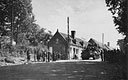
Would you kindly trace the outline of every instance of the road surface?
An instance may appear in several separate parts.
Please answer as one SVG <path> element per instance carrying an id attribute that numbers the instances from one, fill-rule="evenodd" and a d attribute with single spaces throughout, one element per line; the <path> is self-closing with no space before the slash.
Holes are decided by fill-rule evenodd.
<path id="1" fill-rule="evenodd" d="M 115 65 L 104 62 L 100 62 L 96 61 L 95 62 L 91 61 L 56 61 L 58 62 L 41 63 L 24 64 L 20 65 L 6 66 L 1 66 L 0 69 L 0 80 L 120 80 L 118 76 L 119 75 L 121 75 L 117 72 L 118 70 L 115 66 Z"/>

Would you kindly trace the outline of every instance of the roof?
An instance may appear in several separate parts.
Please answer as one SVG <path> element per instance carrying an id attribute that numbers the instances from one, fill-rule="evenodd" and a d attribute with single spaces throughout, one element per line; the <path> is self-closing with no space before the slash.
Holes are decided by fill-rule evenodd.
<path id="1" fill-rule="evenodd" d="M 96 40 L 92 38 L 89 40 L 90 44 L 92 40 L 98 47 L 108 50 L 113 50 L 113 48 L 109 46 L 107 46 L 107 45 L 97 41 L 98 40 Z"/>
<path id="2" fill-rule="evenodd" d="M 109 50 L 111 49 L 105 44 L 104 47 L 104 49 Z"/>
<path id="3" fill-rule="evenodd" d="M 90 41 L 92 41 L 99 47 L 103 48 L 103 44 L 100 42 L 99 42 L 96 40 L 92 38 L 89 38 L 91 39 L 87 42 L 93 43 Z"/>
<path id="4" fill-rule="evenodd" d="M 87 47 L 88 43 L 87 41 L 81 39 L 76 37 L 75 39 L 72 38 L 70 34 L 69 36 L 71 46 L 72 45 L 82 47 Z M 67 39 L 68 37 L 68 35 L 64 33 L 59 32 L 65 40 L 69 40 Z M 74 43 L 74 41 L 75 41 L 75 42 Z"/>

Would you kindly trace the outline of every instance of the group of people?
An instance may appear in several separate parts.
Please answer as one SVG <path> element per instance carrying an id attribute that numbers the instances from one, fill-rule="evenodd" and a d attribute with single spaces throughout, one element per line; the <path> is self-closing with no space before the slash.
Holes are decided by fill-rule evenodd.
<path id="1" fill-rule="evenodd" d="M 27 48 L 26 51 L 27 58 L 27 62 L 29 62 L 31 59 L 31 54 L 35 55 L 34 56 L 34 61 L 44 61 L 42 62 L 46 61 L 49 62 L 50 60 L 51 53 L 47 51 L 46 51 L 42 48 L 36 48 L 30 49 L 32 48 Z"/>

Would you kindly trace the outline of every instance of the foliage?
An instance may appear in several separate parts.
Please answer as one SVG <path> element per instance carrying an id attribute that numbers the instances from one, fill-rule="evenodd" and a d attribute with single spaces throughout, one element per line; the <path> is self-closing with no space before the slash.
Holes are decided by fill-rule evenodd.
<path id="1" fill-rule="evenodd" d="M 8 48 L 9 49 L 11 45 L 10 44 L 10 38 L 7 36 L 4 36 L 0 37 L 0 47 L 4 49 Z"/>
<path id="2" fill-rule="evenodd" d="M 45 44 L 43 45 L 48 45 L 48 41 L 50 40 L 52 36 L 52 32 L 50 31 L 46 32 L 46 29 L 42 28 L 37 32 L 37 33 L 36 37 L 38 41 L 38 43 Z"/>
<path id="3" fill-rule="evenodd" d="M 25 38 L 23 38 L 23 40 L 22 39 L 18 39 L 19 41 L 21 41 L 21 44 L 13 45 L 10 44 L 10 37 L 7 36 L 2 36 L 0 37 L 0 46 L 2 47 L 0 48 L 0 56 L 2 56 L 2 57 L 14 56 L 15 57 L 21 56 L 24 55 L 25 48 L 29 46 L 29 43 L 26 40 L 24 40 Z M 21 52 L 23 52 L 21 53 Z M 22 35 L 23 36 L 23 35 Z M 23 54 L 22 54 L 23 53 Z"/>
<path id="4" fill-rule="evenodd" d="M 0 53 L 5 55 L 2 56 L 14 55 L 12 56 L 17 56 L 21 53 L 25 53 L 24 52 L 26 48 L 31 46 L 36 47 L 34 46 L 38 47 L 38 44 L 43 46 L 44 49 L 47 48 L 47 44 L 50 39 L 52 36 L 51 31 L 45 32 L 47 31 L 43 28 L 41 28 L 41 30 L 39 25 L 35 23 L 35 17 L 33 13 L 32 12 L 32 7 L 31 0 L 0 0 L 0 37 L 3 37 L 1 38 L 0 39 L 0 47 L 3 47 L 0 49 Z M 14 46 L 9 43 L 11 43 L 11 39 L 16 42 L 16 45 Z"/>
<path id="5" fill-rule="evenodd" d="M 82 61 L 83 60 L 89 59 L 90 55 L 89 50 L 87 49 L 85 50 L 83 50 L 81 54 Z"/>
<path id="6" fill-rule="evenodd" d="M 120 63 L 124 62 L 125 64 L 126 60 L 125 62 L 126 57 L 125 59 L 126 55 L 126 53 L 125 55 L 122 51 L 114 49 L 114 50 L 109 51 L 105 51 L 104 55 L 105 53 L 105 60 L 111 63 Z"/>
<path id="7" fill-rule="evenodd" d="M 107 10 L 111 11 L 111 12 L 113 15 L 115 26 L 118 26 L 115 28 L 119 31 L 118 32 L 123 34 L 124 35 L 128 34 L 127 33 L 127 0 L 105 0 L 107 5 L 108 8 L 109 6 L 109 9 Z"/>
<path id="8" fill-rule="evenodd" d="M 36 20 L 34 20 L 34 16 L 32 12 L 32 7 L 31 0 L 0 0 L 0 32 L 2 36 L 5 35 L 11 36 L 10 35 L 11 31 L 12 32 L 14 40 L 17 42 L 17 37 L 18 33 L 27 32 L 29 28 L 34 24 L 32 23 Z"/>
<path id="9" fill-rule="evenodd" d="M 118 50 L 113 50 L 109 51 L 105 51 L 104 55 L 105 53 L 105 61 L 107 61 L 108 62 L 116 65 L 118 69 L 117 71 L 119 71 L 116 73 L 121 73 L 120 77 L 123 78 L 127 79 L 126 78 L 126 74 L 127 72 L 126 71 L 127 67 L 126 69 L 127 65 L 126 67 L 127 63 L 127 59 L 126 61 L 127 57 L 126 59 L 127 55 L 126 57 L 127 54 L 124 54 L 122 51 Z"/>

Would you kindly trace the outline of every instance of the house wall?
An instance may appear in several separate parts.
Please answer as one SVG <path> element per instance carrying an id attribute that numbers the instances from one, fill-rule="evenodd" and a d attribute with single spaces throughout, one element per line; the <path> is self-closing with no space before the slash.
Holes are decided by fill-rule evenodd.
<path id="1" fill-rule="evenodd" d="M 83 48 L 71 45 L 70 46 L 70 59 L 73 59 L 76 54 L 77 58 L 77 59 L 81 59 L 81 53 L 83 49 Z"/>
<path id="2" fill-rule="evenodd" d="M 68 44 L 64 37 L 58 32 L 55 33 L 55 34 L 49 42 L 48 44 L 50 52 L 52 53 L 54 59 L 55 57 L 55 60 L 59 60 L 59 59 L 63 60 L 68 59 L 73 59 L 76 54 L 77 58 L 77 59 L 81 59 L 81 53 L 83 49 L 82 47 L 79 47 L 75 45 L 69 45 L 69 55 L 68 52 Z M 58 55 L 59 54 L 61 55 Z"/>
<path id="3" fill-rule="evenodd" d="M 65 39 L 58 33 L 56 33 L 50 41 L 49 44 L 49 49 L 53 56 L 53 59 L 56 60 L 61 60 L 59 59 L 63 60 L 68 59 L 67 48 L 67 43 Z"/>

